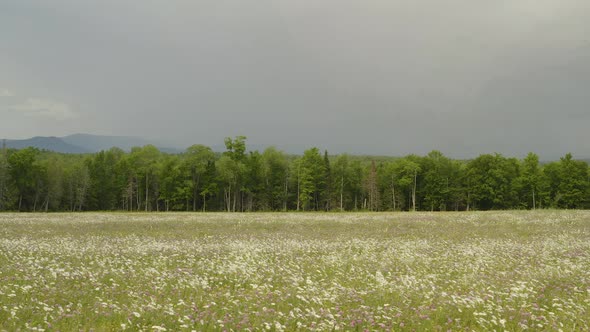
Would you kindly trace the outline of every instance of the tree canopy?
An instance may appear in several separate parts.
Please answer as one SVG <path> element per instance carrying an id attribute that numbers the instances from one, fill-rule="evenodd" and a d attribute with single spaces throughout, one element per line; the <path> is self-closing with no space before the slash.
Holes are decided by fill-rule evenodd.
<path id="1" fill-rule="evenodd" d="M 400 158 L 382 158 L 367 156 L 331 155 L 314 147 L 297 156 L 289 155 L 272 147 L 262 151 L 248 151 L 245 136 L 225 139 L 226 152 L 217 153 L 205 145 L 193 145 L 181 154 L 165 154 L 152 145 L 134 148 L 129 152 L 116 148 L 94 154 L 62 154 L 30 148 L 18 150 L 4 148 L 0 153 L 0 211 L 106 211 L 110 210 L 137 211 L 348 211 L 353 210 L 388 211 L 404 211 L 425 210 L 429 211 L 558 208 L 576 209 L 590 208 L 590 176 L 588 164 L 567 154 L 558 161 L 542 164 L 536 154 L 531 153 L 521 160 L 496 154 L 484 154 L 467 161 L 453 160 L 434 150 L 425 156 L 410 155 Z"/>

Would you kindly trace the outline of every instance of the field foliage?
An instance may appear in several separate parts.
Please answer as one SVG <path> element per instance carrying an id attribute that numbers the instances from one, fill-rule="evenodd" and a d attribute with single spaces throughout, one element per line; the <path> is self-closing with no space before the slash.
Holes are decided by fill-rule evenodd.
<path id="1" fill-rule="evenodd" d="M 328 330 L 429 330 L 433 331 L 476 330 L 518 331 L 529 330 L 590 330 L 590 212 L 574 211 L 425 213 L 196 214 L 192 213 L 154 214 L 94 213 L 72 214 L 0 214 L 0 330 L 142 330 L 146 331 L 207 330 Z"/>

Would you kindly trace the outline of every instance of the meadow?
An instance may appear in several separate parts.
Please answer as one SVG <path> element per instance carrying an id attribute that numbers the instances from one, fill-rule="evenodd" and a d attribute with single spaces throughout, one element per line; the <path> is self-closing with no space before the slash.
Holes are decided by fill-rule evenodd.
<path id="1" fill-rule="evenodd" d="M 180 331 L 290 331 L 294 330 L 421 331 L 561 331 L 590 331 L 590 211 L 512 211 L 506 212 L 421 213 L 255 213 L 251 214 L 197 213 L 134 213 L 0 214 L 0 331 L 103 331 L 107 330 Z"/>

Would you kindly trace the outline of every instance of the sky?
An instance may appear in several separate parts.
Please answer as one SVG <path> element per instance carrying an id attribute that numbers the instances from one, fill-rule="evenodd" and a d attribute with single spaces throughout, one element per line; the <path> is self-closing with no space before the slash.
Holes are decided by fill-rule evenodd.
<path id="1" fill-rule="evenodd" d="M 556 158 L 570 152 L 579 157 L 590 157 L 590 3 L 586 0 L 170 0 L 162 1 L 146 0 L 0 0 L 0 137 L 62 136 L 75 133 L 141 136 L 168 146 L 186 147 L 192 144 L 221 145 L 225 136 L 245 135 L 251 145 L 273 145 L 293 153 L 315 146 L 333 153 L 394 155 L 423 154 L 435 149 L 458 159 L 494 152 L 521 157 L 531 150 L 546 158 Z"/>

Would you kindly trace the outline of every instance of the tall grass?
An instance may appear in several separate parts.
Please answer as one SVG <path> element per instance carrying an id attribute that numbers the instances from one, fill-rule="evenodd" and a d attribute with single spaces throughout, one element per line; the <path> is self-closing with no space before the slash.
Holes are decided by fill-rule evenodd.
<path id="1" fill-rule="evenodd" d="M 112 213 L 56 214 L 0 214 L 0 330 L 143 330 L 147 331 L 206 330 L 360 330 L 486 330 L 511 331 L 534 330 L 590 330 L 590 212 L 578 211 L 518 212 L 427 213 L 245 214 L 132 214 Z"/>

